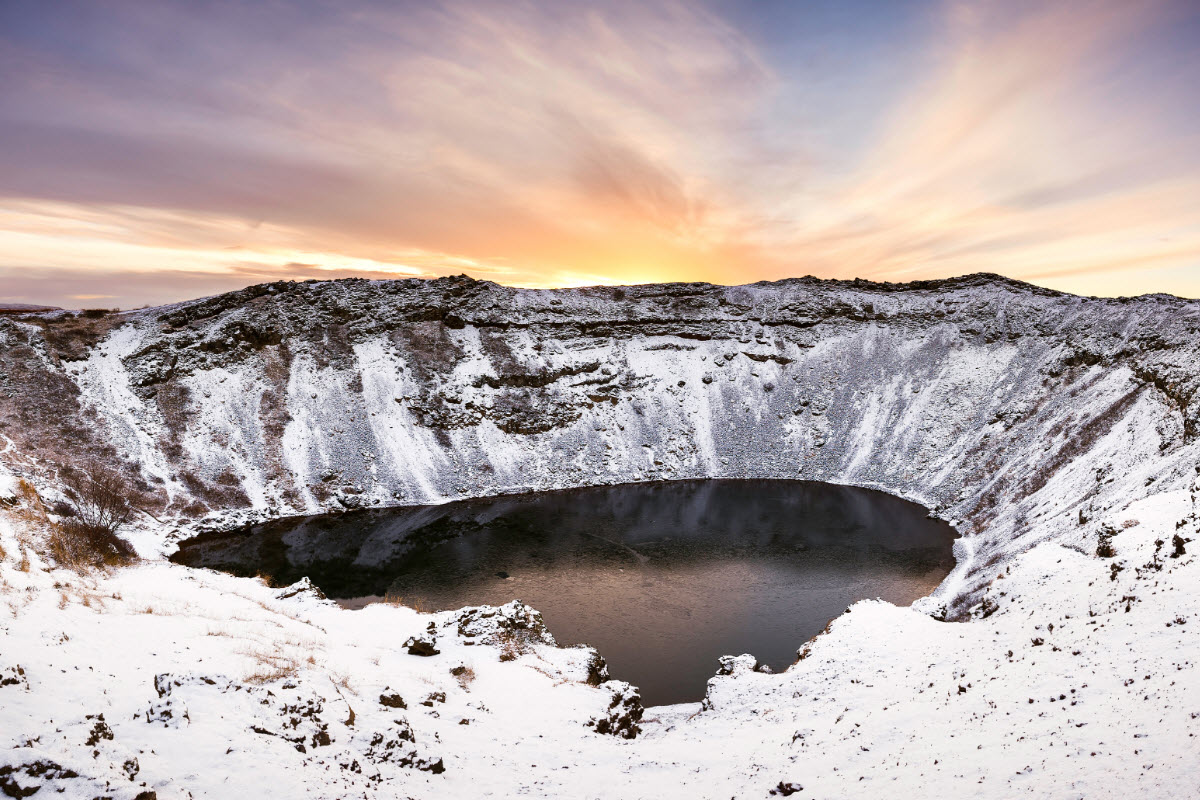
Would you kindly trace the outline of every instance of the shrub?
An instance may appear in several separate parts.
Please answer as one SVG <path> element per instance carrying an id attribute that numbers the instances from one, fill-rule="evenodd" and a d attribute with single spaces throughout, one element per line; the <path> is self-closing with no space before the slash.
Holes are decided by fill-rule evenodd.
<path id="1" fill-rule="evenodd" d="M 89 567 L 122 565 L 136 560 L 136 551 L 127 540 L 107 530 L 84 525 L 73 519 L 68 519 L 54 526 L 49 537 L 50 553 L 59 564 L 74 569 L 84 569 Z"/>
<path id="2" fill-rule="evenodd" d="M 77 569 L 95 566 L 108 566 L 128 563 L 136 559 L 136 552 L 130 543 L 117 532 L 129 523 L 134 510 L 129 498 L 129 488 L 121 477 L 101 467 L 94 465 L 86 469 L 74 468 L 64 470 L 60 476 L 67 501 L 54 509 L 64 517 L 53 527 L 49 542 L 52 556 L 62 565 Z"/>
<path id="3" fill-rule="evenodd" d="M 60 478 L 74 517 L 85 526 L 104 529 L 114 534 L 131 520 L 134 510 L 130 497 L 130 489 L 126 482 L 117 474 L 97 465 L 85 469 L 71 468 L 62 471 Z"/>

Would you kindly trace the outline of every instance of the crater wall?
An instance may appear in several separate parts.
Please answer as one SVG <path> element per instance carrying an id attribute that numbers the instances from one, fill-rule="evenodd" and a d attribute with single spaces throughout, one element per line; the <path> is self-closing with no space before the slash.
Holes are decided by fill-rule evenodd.
<path id="1" fill-rule="evenodd" d="M 183 532 L 227 527 L 279 516 L 596 484 L 706 477 L 800 478 L 880 488 L 922 502 L 965 534 L 958 546 L 959 566 L 929 602 L 955 617 L 972 604 L 1002 557 L 1051 538 L 1086 551 L 1095 548 L 1095 517 L 1146 495 L 1190 486 L 1196 475 L 1197 388 L 1200 303 L 1162 296 L 1110 300 L 1081 298 L 982 274 L 948 281 L 896 285 L 800 279 L 735 287 L 688 284 L 560 290 L 518 290 L 469 279 L 277 283 L 172 306 L 89 318 L 61 312 L 0 317 L 0 458 L 9 470 L 52 485 L 57 465 L 97 460 L 120 465 L 136 481 L 145 510 Z"/>

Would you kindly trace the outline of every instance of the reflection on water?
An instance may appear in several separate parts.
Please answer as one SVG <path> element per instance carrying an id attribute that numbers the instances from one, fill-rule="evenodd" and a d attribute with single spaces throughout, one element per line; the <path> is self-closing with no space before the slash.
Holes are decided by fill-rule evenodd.
<path id="1" fill-rule="evenodd" d="M 856 600 L 877 597 L 903 605 L 929 593 L 952 568 L 952 528 L 927 517 L 924 508 L 878 492 L 811 482 L 712 480 L 602 487 L 461 502 L 445 505 L 282 520 L 240 532 L 202 537 L 184 543 L 174 561 L 247 575 L 265 572 L 282 584 L 308 576 L 328 595 L 353 608 L 389 593 L 429 611 L 520 599 L 538 609 L 560 643 L 587 642 L 607 658 L 613 676 L 639 685 L 648 705 L 699 700 L 720 655 L 749 652 L 779 671 L 793 663 L 796 649 Z"/>

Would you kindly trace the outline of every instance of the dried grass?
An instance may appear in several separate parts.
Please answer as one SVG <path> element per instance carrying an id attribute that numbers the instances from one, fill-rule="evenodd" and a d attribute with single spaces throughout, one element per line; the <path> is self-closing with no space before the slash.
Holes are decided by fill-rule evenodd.
<path id="1" fill-rule="evenodd" d="M 404 596 L 388 592 L 383 598 L 374 602 L 397 607 L 406 607 L 421 613 L 429 611 L 423 599 L 417 597 L 406 604 Z"/>
<path id="2" fill-rule="evenodd" d="M 27 523 L 38 525 L 45 524 L 49 521 L 46 508 L 34 486 L 27 480 L 23 478 L 18 480 L 17 492 L 19 500 L 17 512 L 17 517 Z"/>
<path id="3" fill-rule="evenodd" d="M 469 686 L 473 683 L 477 676 L 475 671 L 471 666 L 465 665 L 451 671 L 459 685 L 463 690 L 467 690 Z"/>
<path id="4" fill-rule="evenodd" d="M 503 629 L 495 634 L 491 642 L 499 647 L 501 652 L 499 658 L 503 662 L 516 660 L 520 656 L 531 651 L 527 637 L 509 629 Z"/>
<path id="5" fill-rule="evenodd" d="M 239 654 L 252 658 L 256 664 L 256 670 L 244 678 L 246 682 L 259 685 L 297 676 L 300 669 L 300 661 L 288 653 L 255 649 L 237 650 Z"/>
<path id="6" fill-rule="evenodd" d="M 73 518 L 50 526 L 50 534 L 48 538 L 49 553 L 59 565 L 81 574 L 97 567 L 109 567 L 125 565 L 137 560 L 136 552 L 128 541 L 105 529 L 88 526 Z"/>

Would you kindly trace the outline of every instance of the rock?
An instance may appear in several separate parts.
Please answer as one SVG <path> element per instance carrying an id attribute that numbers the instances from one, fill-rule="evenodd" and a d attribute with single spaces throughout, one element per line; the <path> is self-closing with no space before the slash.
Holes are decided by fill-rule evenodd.
<path id="1" fill-rule="evenodd" d="M 639 723 L 644 713 L 644 708 L 637 688 L 623 681 L 614 681 L 610 680 L 600 685 L 600 689 L 608 691 L 610 698 L 606 712 L 601 716 L 590 719 L 586 724 L 600 734 L 614 736 L 626 739 L 634 739 L 641 731 Z"/>
<path id="2" fill-rule="evenodd" d="M 421 760 L 416 763 L 417 768 L 423 771 L 427 771 L 435 775 L 444 773 L 445 769 L 442 757 L 435 760 Z"/>
<path id="3" fill-rule="evenodd" d="M 364 503 L 364 499 L 359 494 L 353 494 L 343 491 L 336 494 L 335 498 L 341 506 L 348 510 L 353 510 L 361 508 Z"/>
<path id="4" fill-rule="evenodd" d="M 0 472 L 0 505 L 7 506 L 15 506 L 19 501 L 19 488 L 17 479 L 9 473 Z"/>
<path id="5" fill-rule="evenodd" d="M 421 706 L 431 707 L 436 703 L 445 703 L 446 699 L 446 694 L 443 692 L 435 692 L 428 695 L 426 699 L 421 702 Z"/>
<path id="6" fill-rule="evenodd" d="M 595 686 L 599 686 L 610 678 L 609 671 L 605 660 L 597 651 L 593 650 L 587 662 L 587 676 L 585 680 L 588 685 Z"/>
<path id="7" fill-rule="evenodd" d="M 422 637 L 412 636 L 405 641 L 403 646 L 407 649 L 408 654 L 417 656 L 428 657 L 437 655 L 441 652 L 436 647 L 436 639 L 431 636 Z"/>
<path id="8" fill-rule="evenodd" d="M 1185 545 L 1192 539 L 1183 537 L 1175 533 L 1172 540 L 1173 550 L 1169 557 L 1173 558 L 1178 558 L 1186 554 Z"/>
<path id="9" fill-rule="evenodd" d="M 418 763 L 418 752 L 415 746 L 415 737 L 411 728 L 405 720 L 394 719 L 391 726 L 384 729 L 368 732 L 368 743 L 362 755 L 371 763 L 376 764 L 392 763 L 402 767 L 412 767 Z"/>
<path id="10" fill-rule="evenodd" d="M 991 597 L 985 597 L 979 605 L 971 609 L 972 616 L 981 619 L 985 619 L 995 613 L 999 610 L 999 606 L 996 600 Z M 944 620 L 944 612 L 942 617 Z"/>
<path id="11" fill-rule="evenodd" d="M 154 682 L 154 687 L 159 699 L 158 703 L 152 701 L 145 714 L 146 723 L 160 723 L 165 727 L 177 727 L 184 722 L 190 723 L 190 717 L 186 705 L 173 696 L 174 689 L 184 685 L 195 683 L 197 679 L 192 675 L 180 678 L 167 673 L 156 675 Z M 203 680 L 215 685 L 212 679 L 204 678 Z"/>
<path id="12" fill-rule="evenodd" d="M 0 688 L 9 687 L 14 687 L 23 689 L 29 692 L 29 684 L 23 667 L 18 664 L 10 667 L 0 668 Z"/>
<path id="13" fill-rule="evenodd" d="M 541 614 L 518 600 L 498 607 L 484 606 L 462 609 L 444 625 L 455 627 L 457 633 L 469 643 L 479 642 L 501 648 L 500 661 L 512 661 L 536 644 L 555 645 L 555 640 L 546 628 Z"/>
<path id="14" fill-rule="evenodd" d="M 177 727 L 186 722 L 190 726 L 191 718 L 182 698 L 192 693 L 227 695 L 248 698 L 251 712 L 241 721 L 249 730 L 260 735 L 277 737 L 289 743 L 299 752 L 330 745 L 333 741 L 323 717 L 324 699 L 312 690 L 290 681 L 281 682 L 270 687 L 249 685 L 226 678 L 217 678 L 200 675 L 174 675 L 165 673 L 156 676 L 154 683 L 160 701 L 152 703 L 146 714 L 147 723 L 159 722 L 165 727 Z M 204 704 L 212 703 L 212 697 L 201 697 Z"/>
<path id="15" fill-rule="evenodd" d="M 37 758 L 20 764 L 0 765 L 0 790 L 6 797 L 25 798 L 38 793 L 45 781 L 60 780 L 79 777 L 78 773 L 47 758 Z"/>
<path id="16" fill-rule="evenodd" d="M 308 597 L 317 600 L 324 601 L 328 599 L 319 588 L 313 584 L 308 577 L 303 577 L 294 583 L 277 591 L 275 595 L 276 599 L 283 600 L 295 597 Z"/>
<path id="17" fill-rule="evenodd" d="M 96 715 L 87 715 L 86 719 L 91 720 L 95 720 L 87 738 L 83 744 L 88 747 L 93 747 L 98 744 L 101 740 L 112 740 L 114 735 L 111 729 L 105 721 L 103 713 Z"/>
<path id="18" fill-rule="evenodd" d="M 397 693 L 392 691 L 389 686 L 385 688 L 379 697 L 379 703 L 383 706 L 391 708 L 407 709 L 407 705 L 403 698 Z"/>
<path id="19" fill-rule="evenodd" d="M 720 656 L 719 661 L 720 666 L 716 674 L 720 676 L 735 676 L 751 672 L 760 672 L 762 666 L 755 656 L 749 654 L 744 654 L 737 656 Z"/>

